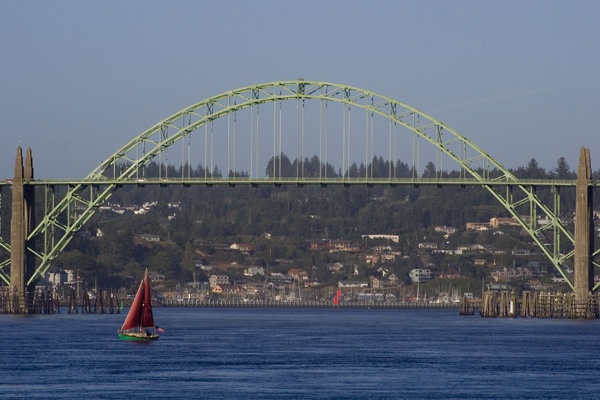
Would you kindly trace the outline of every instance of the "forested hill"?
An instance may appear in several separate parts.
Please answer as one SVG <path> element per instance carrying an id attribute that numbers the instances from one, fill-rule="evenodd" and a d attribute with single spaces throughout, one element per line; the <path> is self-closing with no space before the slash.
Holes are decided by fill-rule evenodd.
<path id="1" fill-rule="evenodd" d="M 400 236 L 399 251 L 409 255 L 420 240 L 432 236 L 434 226 L 448 226 L 464 230 L 466 222 L 487 222 L 493 217 L 509 216 L 506 210 L 484 188 L 470 187 L 353 186 L 349 187 L 291 186 L 184 187 L 176 185 L 165 187 L 149 185 L 143 187 L 122 187 L 109 200 L 114 210 L 118 208 L 123 212 L 97 212 L 55 264 L 53 268 L 76 269 L 87 279 L 98 279 L 107 286 L 120 286 L 145 267 L 154 269 L 179 282 L 189 282 L 199 263 L 215 263 L 213 244 L 250 243 L 256 250 L 251 259 L 239 257 L 239 263 L 265 265 L 276 259 L 289 259 L 301 268 L 310 268 L 317 264 L 335 261 L 331 256 L 316 255 L 308 250 L 308 240 L 324 238 L 360 241 L 365 234 L 391 234 Z M 538 166 L 535 160 L 513 171 L 519 178 L 548 179 L 572 179 L 576 177 L 562 157 L 554 169 L 548 171 Z M 382 159 L 375 158 L 370 166 L 356 165 L 350 168 L 359 174 L 367 168 L 383 172 L 395 167 L 398 176 L 411 173 L 407 165 L 400 162 L 392 166 Z M 572 213 L 574 209 L 574 191 L 565 190 L 561 195 L 563 213 Z M 143 234 L 152 234 L 161 238 L 160 246 L 150 246 L 135 239 Z M 305 159 L 306 170 L 318 175 L 320 163 Z M 281 171 L 295 171 L 296 161 L 283 160 Z M 131 211 L 145 203 L 153 203 L 142 215 Z M 543 199 L 552 199 L 549 189 L 540 188 L 537 193 Z M 281 170 L 270 161 L 266 171 Z M 432 172 L 431 164 L 425 168 L 422 177 Z M 193 173 L 201 176 L 205 173 L 200 166 Z M 328 166 L 330 175 L 336 173 L 333 166 Z M 460 240 L 477 240 L 470 236 Z M 310 165 L 316 166 L 316 171 L 310 169 Z M 265 240 L 265 234 L 274 239 Z M 531 242 L 523 237 L 524 244 Z"/>

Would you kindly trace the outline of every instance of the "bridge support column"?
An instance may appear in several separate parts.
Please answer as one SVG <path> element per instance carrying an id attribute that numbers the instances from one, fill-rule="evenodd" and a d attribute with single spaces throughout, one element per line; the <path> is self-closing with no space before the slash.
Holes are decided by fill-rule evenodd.
<path id="1" fill-rule="evenodd" d="M 594 272 L 592 258 L 594 246 L 592 189 L 587 185 L 592 177 L 591 166 L 590 150 L 582 147 L 580 153 L 576 191 L 575 237 L 574 270 L 574 290 L 576 306 L 576 313 L 579 318 L 586 318 L 586 310 L 594 283 Z"/>
<path id="2" fill-rule="evenodd" d="M 25 181 L 33 180 L 33 165 L 31 149 L 27 148 L 25 166 L 23 164 L 23 156 L 21 147 L 17 147 L 12 190 L 11 240 L 11 268 L 10 281 L 11 297 L 13 301 L 11 312 L 24 313 L 28 312 L 29 299 L 31 290 L 26 287 L 26 283 L 31 272 L 35 267 L 35 258 L 27 252 L 27 238 L 35 225 L 34 214 L 34 207 L 35 199 L 33 186 L 25 185 Z"/>

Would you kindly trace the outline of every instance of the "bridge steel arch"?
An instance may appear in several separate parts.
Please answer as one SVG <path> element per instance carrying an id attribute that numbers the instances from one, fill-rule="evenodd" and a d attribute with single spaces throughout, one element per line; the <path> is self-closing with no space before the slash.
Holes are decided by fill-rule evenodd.
<path id="1" fill-rule="evenodd" d="M 292 100 L 304 102 L 310 100 L 341 103 L 345 106 L 362 108 L 373 115 L 381 116 L 406 129 L 435 147 L 437 152 L 447 156 L 459 165 L 466 180 L 470 179 L 487 189 L 523 227 L 572 288 L 573 284 L 563 269 L 564 262 L 573 257 L 573 250 L 565 254 L 560 254 L 560 240 L 566 240 L 568 244 L 574 244 L 574 236 L 564 225 L 559 217 L 559 184 L 553 188 L 555 203 L 552 209 L 544 204 L 536 194 L 534 184 L 523 183 L 487 153 L 458 132 L 436 119 L 406 104 L 370 91 L 340 84 L 300 80 L 264 83 L 232 90 L 206 99 L 183 109 L 160 121 L 131 140 L 104 161 L 83 180 L 70 185 L 65 196 L 55 204 L 54 196 L 46 196 L 46 213 L 28 238 L 30 243 L 42 243 L 40 252 L 30 248 L 37 258 L 37 268 L 26 284 L 31 285 L 46 271 L 73 237 L 118 187 L 138 181 L 140 172 L 146 165 L 175 143 L 183 140 L 194 132 L 216 120 L 246 108 L 268 103 Z M 255 179 L 247 182 L 254 183 L 298 184 L 304 182 L 300 177 L 292 181 L 274 176 L 265 180 Z M 539 211 L 550 218 L 550 224 L 536 226 L 536 215 Z M 366 184 L 390 184 L 399 183 L 391 178 L 387 180 L 367 179 L 361 181 Z M 350 180 L 342 178 L 338 182 L 323 178 L 307 183 L 348 184 Z M 218 178 L 210 177 L 210 183 L 231 182 L 231 177 Z M 545 234 L 549 229 L 553 238 L 553 244 L 548 247 Z M 0 278 L 9 283 L 8 276 L 0 268 Z M 523 217 L 522 208 L 529 208 L 528 217 Z M 3 242 L 4 249 L 10 247 Z M 0 267 L 7 265 L 6 259 Z"/>

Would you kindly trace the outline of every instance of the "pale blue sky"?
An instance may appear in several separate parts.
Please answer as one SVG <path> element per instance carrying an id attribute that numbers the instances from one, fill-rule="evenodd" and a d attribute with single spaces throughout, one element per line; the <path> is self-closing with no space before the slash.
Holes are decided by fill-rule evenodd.
<path id="1" fill-rule="evenodd" d="M 550 171 L 562 155 L 575 170 L 580 146 L 590 147 L 594 171 L 600 167 L 600 135 L 595 119 L 600 110 L 599 1 L 470 1 L 334 0 L 276 1 L 7 1 L 0 1 L 0 119 L 1 123 L 0 178 L 11 177 L 16 146 L 32 147 L 37 178 L 78 178 L 86 175 L 121 146 L 153 124 L 192 103 L 235 88 L 258 83 L 299 78 L 347 84 L 397 99 L 445 122 L 508 167 L 515 168 L 533 159 Z"/>

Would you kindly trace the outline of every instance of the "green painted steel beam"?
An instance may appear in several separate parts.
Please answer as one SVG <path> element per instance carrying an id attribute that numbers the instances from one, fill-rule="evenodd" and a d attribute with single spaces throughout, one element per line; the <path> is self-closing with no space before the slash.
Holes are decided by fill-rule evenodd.
<path id="1" fill-rule="evenodd" d="M 4 270 L 5 267 L 9 267 L 10 265 L 10 258 L 8 258 L 8 259 L 1 262 L 0 263 L 0 278 L 5 284 L 10 285 L 10 277 Z M 10 253 L 11 249 L 10 245 L 6 242 L 0 237 L 0 247 L 1 247 L 9 253 Z"/>

